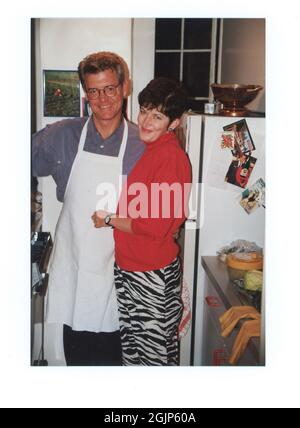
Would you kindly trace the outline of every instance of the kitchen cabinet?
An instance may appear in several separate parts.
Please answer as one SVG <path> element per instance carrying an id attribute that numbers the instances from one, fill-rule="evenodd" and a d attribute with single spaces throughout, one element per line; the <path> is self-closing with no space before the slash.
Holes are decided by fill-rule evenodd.
<path id="1" fill-rule="evenodd" d="M 221 328 L 219 318 L 221 315 L 233 306 L 249 305 L 253 306 L 252 302 L 249 297 L 230 281 L 227 270 L 226 264 L 221 261 L 215 256 L 202 256 L 201 262 L 205 272 L 204 297 L 203 344 L 203 366 L 230 366 L 229 360 L 232 348 L 240 327 L 243 320 L 239 321 L 236 327 L 232 332 L 229 337 L 223 338 L 221 335 Z M 259 365 L 259 338 L 251 338 L 244 353 L 236 365 L 241 366 L 255 366 Z"/>

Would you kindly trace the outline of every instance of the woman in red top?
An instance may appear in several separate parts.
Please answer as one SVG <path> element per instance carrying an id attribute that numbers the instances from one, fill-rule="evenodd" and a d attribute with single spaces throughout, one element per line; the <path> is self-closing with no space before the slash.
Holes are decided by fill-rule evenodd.
<path id="1" fill-rule="evenodd" d="M 117 213 L 113 214 L 97 211 L 92 217 L 96 227 L 113 227 L 115 240 L 115 280 L 119 310 L 123 360 L 123 365 L 178 365 L 178 328 L 182 313 L 181 290 L 181 271 L 178 256 L 179 248 L 173 237 L 186 218 L 191 179 L 191 168 L 186 153 L 182 150 L 174 132 L 186 107 L 186 95 L 175 81 L 165 78 L 158 78 L 151 81 L 139 94 L 140 110 L 138 120 L 140 136 L 146 147 L 145 152 L 132 171 L 122 191 Z"/>

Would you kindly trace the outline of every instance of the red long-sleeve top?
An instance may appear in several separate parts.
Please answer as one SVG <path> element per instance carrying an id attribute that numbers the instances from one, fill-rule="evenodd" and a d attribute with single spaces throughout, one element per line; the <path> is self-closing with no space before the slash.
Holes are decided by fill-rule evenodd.
<path id="1" fill-rule="evenodd" d="M 179 248 L 173 237 L 174 233 L 181 225 L 187 217 L 188 200 L 191 184 L 191 166 L 187 156 L 180 146 L 176 136 L 172 133 L 166 133 L 156 141 L 151 143 L 146 143 L 146 148 L 144 153 L 133 169 L 127 180 L 120 197 L 117 213 L 122 216 L 132 218 L 132 234 L 114 229 L 115 247 L 115 259 L 121 269 L 129 271 L 148 271 L 163 268 L 172 262 L 178 254 Z M 164 190 L 160 193 L 159 188 Z"/>

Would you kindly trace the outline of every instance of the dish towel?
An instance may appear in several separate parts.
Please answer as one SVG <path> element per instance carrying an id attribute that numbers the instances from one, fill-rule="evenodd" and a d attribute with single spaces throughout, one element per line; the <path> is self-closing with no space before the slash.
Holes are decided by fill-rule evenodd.
<path id="1" fill-rule="evenodd" d="M 241 319 L 245 318 L 256 319 L 260 319 L 260 315 L 254 307 L 250 306 L 233 306 L 218 318 L 221 325 L 221 333 L 222 337 L 226 337 L 230 335 L 232 331 L 239 321 Z"/>
<path id="2" fill-rule="evenodd" d="M 191 314 L 190 295 L 188 285 L 184 277 L 182 280 L 182 296 L 181 294 L 183 305 L 183 313 L 179 327 L 178 333 L 179 337 L 179 339 L 182 339 L 187 333 L 190 327 L 191 323 Z"/>
<path id="3" fill-rule="evenodd" d="M 233 365 L 237 363 L 240 358 L 243 354 L 251 337 L 260 337 L 260 319 L 251 320 L 245 321 L 241 327 L 239 332 L 236 338 L 234 343 L 229 361 L 229 363 Z"/>
<path id="4" fill-rule="evenodd" d="M 231 364 L 235 365 L 243 354 L 251 337 L 260 337 L 260 332 L 261 316 L 254 307 L 250 306 L 233 306 L 227 311 L 219 318 L 221 326 L 221 335 L 225 337 L 229 336 L 232 331 L 239 321 L 241 319 L 248 319 L 242 325 L 235 340 L 229 360 L 230 365 Z"/>

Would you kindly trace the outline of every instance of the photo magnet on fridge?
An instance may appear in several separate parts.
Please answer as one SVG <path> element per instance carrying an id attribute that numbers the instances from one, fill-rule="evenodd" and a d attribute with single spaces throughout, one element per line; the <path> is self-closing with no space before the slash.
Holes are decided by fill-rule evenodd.
<path id="1" fill-rule="evenodd" d="M 221 136 L 221 148 L 224 149 L 230 149 L 233 151 L 235 147 L 235 135 L 234 131 L 223 131 L 222 135 Z"/>
<path id="2" fill-rule="evenodd" d="M 239 202 L 240 204 L 248 214 L 250 214 L 256 209 L 261 206 L 265 208 L 265 184 L 264 179 L 260 178 L 251 186 L 243 191 Z"/>
<path id="3" fill-rule="evenodd" d="M 246 120 L 242 119 L 231 124 L 224 126 L 223 129 L 226 133 L 232 132 L 234 136 L 234 140 L 233 155 L 236 156 L 243 154 L 249 153 L 254 150 L 255 150 L 255 146 L 252 139 Z"/>
<path id="4" fill-rule="evenodd" d="M 243 154 L 238 157 L 233 158 L 226 175 L 225 181 L 229 183 L 240 187 L 245 188 L 247 184 L 253 169 L 257 160 L 257 159 L 249 155 Z"/>

